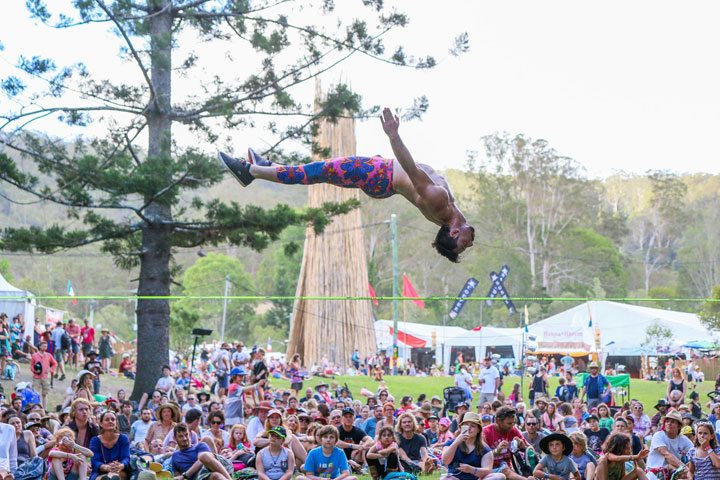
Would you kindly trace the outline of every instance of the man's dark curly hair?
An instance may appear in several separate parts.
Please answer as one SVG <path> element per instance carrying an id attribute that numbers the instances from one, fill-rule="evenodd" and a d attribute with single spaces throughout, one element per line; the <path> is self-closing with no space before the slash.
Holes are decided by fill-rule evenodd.
<path id="1" fill-rule="evenodd" d="M 438 252 L 441 255 L 447 258 L 452 262 L 459 263 L 459 254 L 453 251 L 458 246 L 457 239 L 450 236 L 450 229 L 448 225 L 442 225 L 440 228 L 432 245 Z"/>

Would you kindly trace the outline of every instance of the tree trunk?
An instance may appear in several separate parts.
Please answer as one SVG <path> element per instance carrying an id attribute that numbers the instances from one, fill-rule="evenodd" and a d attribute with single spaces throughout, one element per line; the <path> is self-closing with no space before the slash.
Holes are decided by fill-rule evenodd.
<path id="1" fill-rule="evenodd" d="M 331 363 L 347 366 L 354 349 L 358 348 L 361 359 L 375 352 L 376 344 L 370 300 L 300 300 L 295 302 L 288 354 L 300 353 L 305 366 L 309 366 L 326 356 Z M 297 296 L 368 296 L 368 275 L 360 210 L 356 209 L 347 214 L 336 217 L 320 236 L 315 234 L 312 228 L 308 228 L 297 291 Z M 353 155 L 355 151 L 354 119 L 340 119 L 337 124 L 322 121 L 319 137 L 315 140 L 323 147 L 330 147 L 332 156 L 344 156 Z M 327 202 L 343 202 L 360 196 L 357 189 L 339 188 L 330 184 L 309 185 L 309 206 L 318 207 Z M 316 107 L 321 100 L 319 81 L 316 85 Z"/>
<path id="2" fill-rule="evenodd" d="M 157 0 L 149 3 L 156 7 L 150 18 L 151 52 L 151 81 L 157 98 L 152 100 L 147 115 L 149 137 L 148 146 L 148 157 L 156 159 L 160 158 L 170 161 L 171 132 L 172 121 L 169 117 L 171 101 L 171 68 L 172 20 L 170 8 L 165 8 L 169 2 Z M 138 300 L 137 315 L 138 328 L 137 333 L 137 375 L 131 398 L 137 400 L 145 393 L 152 392 L 163 365 L 168 363 L 170 309 L 168 300 Z M 162 223 L 172 221 L 171 207 L 154 202 L 144 211 L 151 223 L 142 230 L 142 251 L 138 290 L 139 296 L 167 296 L 170 292 L 170 264 L 172 249 L 170 237 L 171 233 Z M 170 177 L 159 183 L 164 185 L 170 182 Z"/>

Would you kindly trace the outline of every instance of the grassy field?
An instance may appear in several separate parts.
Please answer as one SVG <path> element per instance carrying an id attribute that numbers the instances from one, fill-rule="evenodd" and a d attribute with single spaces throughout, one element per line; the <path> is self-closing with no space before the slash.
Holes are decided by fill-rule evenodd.
<path id="1" fill-rule="evenodd" d="M 443 388 L 454 385 L 452 377 L 399 377 L 386 376 L 385 381 L 392 395 L 398 400 L 405 395 L 412 395 L 415 400 L 420 393 L 424 393 L 430 398 L 434 395 L 443 396 Z M 654 412 L 653 407 L 661 397 L 665 399 L 667 383 L 662 383 L 635 379 L 631 379 L 629 393 L 625 399 L 636 398 L 645 405 L 647 413 Z M 368 377 L 348 376 L 336 376 L 334 380 L 341 386 L 346 384 L 351 391 L 354 398 L 360 398 L 360 392 L 363 387 L 375 392 L 379 384 Z M 696 390 L 700 395 L 700 400 L 703 405 L 708 401 L 706 394 L 714 389 L 714 385 L 711 381 L 697 384 Z M 514 383 L 520 383 L 520 377 L 516 376 L 505 377 L 503 391 L 507 394 L 511 391 Z M 271 387 L 285 389 L 289 388 L 289 381 L 273 379 Z M 315 378 L 304 383 L 305 387 L 313 387 L 323 380 L 330 384 L 331 379 Z M 558 385 L 558 378 L 553 376 L 550 380 L 550 393 L 553 395 Z M 526 399 L 531 379 L 526 377 L 524 383 L 523 398 Z M 615 401 L 620 402 L 620 397 Z M 688 389 L 688 394 L 692 390 Z"/>

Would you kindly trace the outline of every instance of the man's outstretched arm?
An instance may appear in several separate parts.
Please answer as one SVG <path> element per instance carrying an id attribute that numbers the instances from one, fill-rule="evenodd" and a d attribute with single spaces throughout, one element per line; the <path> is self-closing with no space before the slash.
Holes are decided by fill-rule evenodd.
<path id="1" fill-rule="evenodd" d="M 419 193 L 431 183 L 430 180 L 425 173 L 418 169 L 409 151 L 402 141 L 398 133 L 399 123 L 399 118 L 395 115 L 387 107 L 382 111 L 381 121 L 383 129 L 389 138 L 394 155 L 408 175 L 418 193 Z"/>

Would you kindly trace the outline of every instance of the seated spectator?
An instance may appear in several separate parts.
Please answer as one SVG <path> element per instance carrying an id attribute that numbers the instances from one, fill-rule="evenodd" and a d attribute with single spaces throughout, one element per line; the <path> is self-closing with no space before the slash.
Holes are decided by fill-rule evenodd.
<path id="1" fill-rule="evenodd" d="M 606 480 L 618 479 L 629 480 L 633 479 L 646 480 L 649 478 L 644 471 L 637 466 L 636 461 L 647 457 L 649 452 L 646 448 L 637 456 L 632 454 L 632 443 L 629 435 L 622 433 L 613 433 L 607 439 L 603 446 L 604 455 L 601 456 L 598 462 L 596 475 L 598 480 Z M 626 466 L 629 461 L 631 465 L 630 469 Z"/>
<path id="2" fill-rule="evenodd" d="M 413 473 L 431 473 L 435 468 L 435 464 L 432 459 L 428 456 L 426 439 L 423 435 L 416 433 L 417 427 L 416 419 L 412 413 L 407 412 L 402 414 L 397 418 L 396 437 L 399 448 L 399 457 L 404 470 Z"/>
<path id="3" fill-rule="evenodd" d="M 325 426 L 316 431 L 316 436 L 321 446 L 310 451 L 302 468 L 309 476 L 298 475 L 295 480 L 316 480 L 319 478 L 325 478 L 341 480 L 358 480 L 356 476 L 351 476 L 345 454 L 341 449 L 335 446 L 338 440 L 339 436 L 337 429 L 332 426 Z"/>
<path id="4" fill-rule="evenodd" d="M 594 478 L 596 466 L 596 461 L 594 456 L 587 451 L 587 438 L 582 432 L 576 431 L 568 435 L 573 444 L 573 449 L 569 457 L 577 466 L 583 480 L 591 480 Z"/>
<path id="5" fill-rule="evenodd" d="M 504 474 L 493 471 L 493 454 L 491 449 L 483 442 L 480 418 L 476 413 L 470 412 L 464 415 L 461 425 L 460 432 L 454 440 L 448 440 L 442 452 L 442 463 L 448 466 L 448 474 L 442 480 L 474 480 L 480 478 L 490 480 L 505 480 Z"/>
<path id="6" fill-rule="evenodd" d="M 91 440 L 90 445 L 90 449 L 93 453 L 91 464 L 92 468 L 91 480 L 93 480 L 101 475 L 107 479 L 111 479 L 116 476 L 121 480 L 127 480 L 129 473 L 130 449 L 129 440 L 127 436 L 117 431 L 117 421 L 116 414 L 110 411 L 104 411 L 99 418 L 99 424 L 102 429 L 102 433 Z"/>
<path id="7" fill-rule="evenodd" d="M 534 478 L 543 478 L 547 480 L 560 480 L 567 479 L 571 476 L 576 480 L 581 480 L 580 474 L 576 465 L 569 457 L 573 450 L 573 443 L 565 434 L 559 433 L 554 433 L 543 438 L 540 444 L 541 449 L 545 455 L 536 466 L 533 472 Z"/>
<path id="8" fill-rule="evenodd" d="M 397 472 L 400 468 L 399 453 L 399 448 L 395 438 L 395 434 L 392 427 L 387 426 L 381 428 L 378 434 L 378 441 L 370 449 L 366 455 L 368 466 L 373 480 L 384 479 L 387 474 L 391 472 Z"/>
<path id="9" fill-rule="evenodd" d="M 256 468 L 259 480 L 291 480 L 295 467 L 294 455 L 282 445 L 286 438 L 286 430 L 281 426 L 277 426 L 272 428 L 268 431 L 269 439 L 269 445 L 261 450 L 256 459 Z"/>
<path id="10" fill-rule="evenodd" d="M 174 426 L 173 431 L 178 448 L 172 455 L 172 467 L 176 476 L 181 476 L 187 480 L 231 480 L 233 472 L 232 464 L 225 458 L 212 453 L 207 444 L 200 442 L 193 446 L 190 442 L 189 430 L 186 424 L 180 423 Z"/>
<path id="11" fill-rule="evenodd" d="M 599 418 L 595 415 L 591 415 L 587 418 L 587 422 L 590 428 L 583 430 L 588 440 L 588 447 L 590 449 L 598 454 L 602 454 L 602 445 L 610 434 L 608 429 L 599 427 Z"/>
<path id="12" fill-rule="evenodd" d="M 57 445 L 49 451 L 48 459 L 50 464 L 47 479 L 50 480 L 86 480 L 88 472 L 88 459 L 94 455 L 92 451 L 75 443 L 75 439 L 73 431 L 68 428 L 61 428 L 56 434 L 55 438 Z"/>

